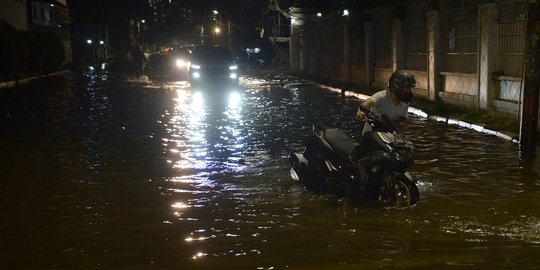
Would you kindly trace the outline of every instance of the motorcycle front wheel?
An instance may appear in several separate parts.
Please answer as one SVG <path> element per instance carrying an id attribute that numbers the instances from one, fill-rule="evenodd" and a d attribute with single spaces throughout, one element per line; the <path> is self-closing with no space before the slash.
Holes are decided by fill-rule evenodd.
<path id="1" fill-rule="evenodd" d="M 419 192 L 417 187 L 415 183 L 403 175 L 397 173 L 385 172 L 384 175 L 379 196 L 379 201 L 385 205 L 397 207 L 408 207 L 413 205 L 419 202 Z"/>

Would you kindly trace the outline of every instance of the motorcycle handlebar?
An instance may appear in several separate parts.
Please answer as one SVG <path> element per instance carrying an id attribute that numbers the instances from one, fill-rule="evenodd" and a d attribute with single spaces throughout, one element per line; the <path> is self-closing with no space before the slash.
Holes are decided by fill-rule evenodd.
<path id="1" fill-rule="evenodd" d="M 365 113 L 369 115 L 371 113 L 372 113 L 369 108 L 368 108 L 362 104 L 361 103 L 358 107 L 358 109 Z"/>
<path id="2" fill-rule="evenodd" d="M 361 103 L 358 107 L 359 110 L 365 113 L 367 117 L 367 121 L 375 130 L 393 132 L 391 131 L 395 131 L 395 127 L 393 123 L 388 119 L 387 115 L 382 115 L 378 116 L 368 108 L 362 104 Z"/>

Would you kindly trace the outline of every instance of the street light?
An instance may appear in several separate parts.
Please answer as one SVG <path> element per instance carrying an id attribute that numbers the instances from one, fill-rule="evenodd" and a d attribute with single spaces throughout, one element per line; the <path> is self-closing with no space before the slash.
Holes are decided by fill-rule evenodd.
<path id="1" fill-rule="evenodd" d="M 218 44 L 219 43 L 218 40 L 218 35 L 220 34 L 221 30 L 220 28 L 216 26 L 213 31 L 214 44 Z"/>
<path id="2" fill-rule="evenodd" d="M 137 20 L 137 33 L 138 43 L 143 43 L 145 42 L 144 33 L 146 29 L 146 20 L 144 19 L 140 19 L 142 20 Z"/>
<path id="3" fill-rule="evenodd" d="M 96 55 L 95 46 L 93 44 L 93 40 L 91 39 L 87 39 L 86 42 L 88 46 L 87 46 L 86 50 L 89 55 L 92 66 L 93 65 L 96 59 Z"/>

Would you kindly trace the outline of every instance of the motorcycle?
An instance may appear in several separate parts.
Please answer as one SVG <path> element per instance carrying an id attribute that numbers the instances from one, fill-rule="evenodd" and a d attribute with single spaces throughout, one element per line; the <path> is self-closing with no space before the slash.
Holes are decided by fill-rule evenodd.
<path id="1" fill-rule="evenodd" d="M 414 178 L 407 170 L 414 162 L 413 154 L 414 148 L 412 143 L 397 133 L 394 124 L 384 115 L 378 116 L 362 105 L 359 108 L 367 115 L 366 124 L 371 127 L 371 131 L 364 132 L 359 141 L 353 141 L 344 131 L 334 128 L 329 128 L 318 125 L 313 125 L 313 135 L 308 138 L 303 153 L 289 152 L 289 160 L 291 164 L 291 176 L 302 183 L 309 189 L 317 191 L 330 191 L 337 194 L 365 201 L 375 201 L 386 206 L 406 207 L 416 204 L 420 199 L 419 191 Z"/>

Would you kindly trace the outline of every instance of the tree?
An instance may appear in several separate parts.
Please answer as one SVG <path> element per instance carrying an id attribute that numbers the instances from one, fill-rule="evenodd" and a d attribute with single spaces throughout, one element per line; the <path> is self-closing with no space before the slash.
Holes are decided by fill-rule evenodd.
<path id="1" fill-rule="evenodd" d="M 6 80 L 11 78 L 15 72 L 17 65 L 17 53 L 16 44 L 13 38 L 13 34 L 16 30 L 11 26 L 4 21 L 0 21 L 0 80 Z"/>

